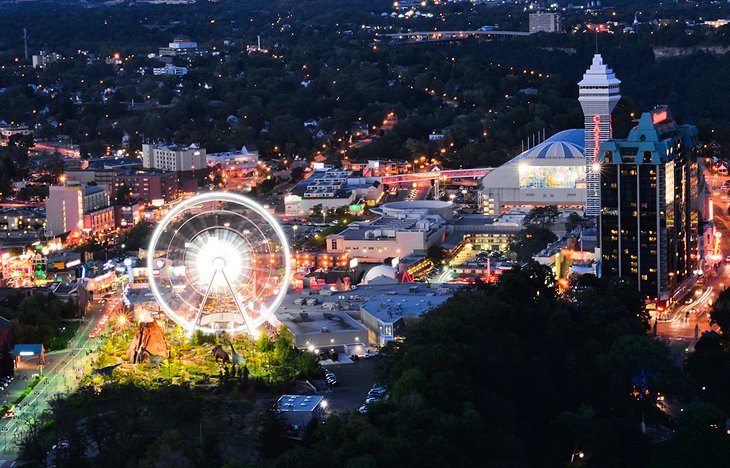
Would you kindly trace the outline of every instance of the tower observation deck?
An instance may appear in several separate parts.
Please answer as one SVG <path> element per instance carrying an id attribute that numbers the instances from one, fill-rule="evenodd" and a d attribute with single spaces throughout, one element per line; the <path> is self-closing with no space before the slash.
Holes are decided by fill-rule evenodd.
<path id="1" fill-rule="evenodd" d="M 585 73 L 582 80 L 578 83 L 579 89 L 579 99 L 584 115 L 585 138 L 586 188 L 586 216 L 595 217 L 599 215 L 601 206 L 600 193 L 600 167 L 597 162 L 597 158 L 601 143 L 612 138 L 611 114 L 620 99 L 620 80 L 616 78 L 613 70 L 603 63 L 603 57 L 599 54 L 595 54 L 590 67 Z"/>

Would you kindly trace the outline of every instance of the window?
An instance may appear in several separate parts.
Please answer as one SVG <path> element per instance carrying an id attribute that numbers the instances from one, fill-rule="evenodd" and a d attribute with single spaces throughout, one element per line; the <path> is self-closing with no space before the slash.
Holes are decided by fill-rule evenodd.
<path id="1" fill-rule="evenodd" d="M 335 250 L 338 248 L 337 239 L 332 239 L 331 242 L 331 247 L 334 251 Z"/>

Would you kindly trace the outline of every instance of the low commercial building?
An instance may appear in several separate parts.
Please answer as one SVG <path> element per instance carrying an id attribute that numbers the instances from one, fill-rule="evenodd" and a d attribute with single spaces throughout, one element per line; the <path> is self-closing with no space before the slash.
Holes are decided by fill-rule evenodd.
<path id="1" fill-rule="evenodd" d="M 245 145 L 238 151 L 232 151 L 228 152 L 207 154 L 206 158 L 208 166 L 214 166 L 218 165 L 221 169 L 228 170 L 233 170 L 246 173 L 256 172 L 259 161 L 259 153 L 258 148 L 254 145 Z"/>
<path id="2" fill-rule="evenodd" d="M 8 141 L 13 135 L 32 136 L 33 132 L 26 124 L 7 124 L 3 122 L 0 122 L 0 138 L 5 141 Z"/>
<path id="3" fill-rule="evenodd" d="M 45 210 L 37 208 L 5 208 L 0 210 L 0 230 L 15 231 L 35 231 L 45 229 L 46 223 Z"/>
<path id="4" fill-rule="evenodd" d="M 285 211 L 288 216 L 308 216 L 315 206 L 321 205 L 323 209 L 329 210 L 359 203 L 365 203 L 371 206 L 378 204 L 383 196 L 383 186 L 377 177 L 363 177 L 355 175 L 352 170 L 332 169 L 317 169 L 307 178 L 295 185 L 285 197 Z"/>
<path id="5" fill-rule="evenodd" d="M 286 425 L 288 429 L 301 430 L 307 427 L 313 420 L 322 418 L 325 406 L 324 397 L 316 395 L 282 395 L 276 403 L 276 410 Z"/>
<path id="6" fill-rule="evenodd" d="M 397 288 L 393 285 L 375 286 L 370 287 L 386 289 L 382 294 L 378 294 L 363 302 L 360 311 L 360 317 L 368 332 L 368 341 L 382 346 L 402 335 L 409 319 L 416 319 L 426 312 L 442 304 L 452 296 L 454 288 L 442 286 L 433 288 L 428 284 L 407 283 Z"/>
<path id="7" fill-rule="evenodd" d="M 393 281 L 356 286 L 344 291 L 333 291 L 329 289 L 293 291 L 286 296 L 276 314 L 278 321 L 289 329 L 294 336 L 296 347 L 314 352 L 326 351 L 330 353 L 362 354 L 369 344 L 384 344 L 402 333 L 409 319 L 415 319 L 433 307 L 440 305 L 453 295 L 454 286 L 431 283 L 400 283 Z"/>
<path id="8" fill-rule="evenodd" d="M 349 258 L 356 258 L 371 262 L 381 262 L 387 258 L 404 257 L 413 253 L 426 253 L 430 247 L 441 244 L 445 241 L 447 232 L 447 220 L 452 218 L 453 205 L 447 202 L 431 201 L 415 201 L 413 202 L 398 202 L 384 205 L 381 210 L 383 216 L 372 221 L 353 222 L 341 233 L 328 235 L 326 243 L 328 253 L 347 254 Z"/>
<path id="9" fill-rule="evenodd" d="M 115 229 L 116 225 L 114 215 L 114 208 L 111 206 L 106 206 L 84 214 L 84 230 L 87 230 L 96 234 Z"/>
<path id="10" fill-rule="evenodd" d="M 320 290 L 330 294 L 319 294 L 318 291 L 306 290 L 299 292 L 292 292 L 286 296 L 276 314 L 278 321 L 289 329 L 294 336 L 295 344 L 298 348 L 316 352 L 320 350 L 341 353 L 348 353 L 356 346 L 361 346 L 367 343 L 367 332 L 361 324 L 346 312 L 351 311 L 356 314 L 360 306 L 359 297 L 352 291 L 335 292 L 325 289 Z"/>
<path id="11" fill-rule="evenodd" d="M 128 205 L 114 205 L 114 218 L 116 227 L 124 227 L 136 225 L 141 220 L 143 215 L 140 203 L 135 203 Z"/>
<path id="12" fill-rule="evenodd" d="M 179 67 L 172 64 L 167 64 L 162 67 L 157 67 L 153 68 L 153 74 L 157 76 L 161 75 L 176 76 L 183 76 L 187 74 L 188 70 L 186 67 Z"/>
<path id="13" fill-rule="evenodd" d="M 449 234 L 442 247 L 452 255 L 456 255 L 460 250 L 468 245 L 478 247 L 482 250 L 497 250 L 506 252 L 518 233 L 522 228 L 522 216 L 498 215 L 500 216 L 473 214 L 462 216 L 450 223 L 448 227 Z"/>
<path id="14" fill-rule="evenodd" d="M 343 160 L 342 165 L 343 169 L 355 171 L 360 173 L 366 177 L 379 177 L 407 173 L 411 171 L 411 164 L 404 161 L 382 160 L 369 160 L 366 162 L 355 162 L 348 160 Z"/>
<path id="15" fill-rule="evenodd" d="M 529 32 L 532 33 L 544 32 L 555 33 L 555 32 L 559 33 L 563 31 L 562 18 L 559 13 L 541 12 L 529 14 Z"/>
<path id="16" fill-rule="evenodd" d="M 159 49 L 159 56 L 180 57 L 202 55 L 206 53 L 205 49 L 198 47 L 198 42 L 192 41 L 190 37 L 186 35 L 179 35 L 174 38 L 173 42 L 169 43 L 167 47 L 163 47 Z"/>

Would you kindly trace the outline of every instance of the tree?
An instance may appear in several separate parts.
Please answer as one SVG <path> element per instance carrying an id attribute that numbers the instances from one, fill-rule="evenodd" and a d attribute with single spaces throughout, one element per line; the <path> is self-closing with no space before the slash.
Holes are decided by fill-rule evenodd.
<path id="1" fill-rule="evenodd" d="M 672 450 L 677 466 L 724 466 L 730 456 L 730 448 L 725 431 L 725 415 L 717 406 L 707 403 L 693 403 L 685 407 L 680 419 L 672 445 Z"/>
<path id="2" fill-rule="evenodd" d="M 445 257 L 444 249 L 439 245 L 434 245 L 429 248 L 427 252 L 427 256 L 438 269 Z"/>
<path id="3" fill-rule="evenodd" d="M 722 291 L 719 295 L 716 302 L 713 305 L 710 315 L 710 324 L 717 324 L 720 328 L 723 338 L 726 342 L 730 340 L 730 288 L 729 288 Z"/>
<path id="4" fill-rule="evenodd" d="M 129 251 L 137 250 L 141 248 L 147 248 L 154 226 L 153 222 L 145 221 L 141 221 L 127 232 L 125 239 L 125 249 Z"/>
<path id="5" fill-rule="evenodd" d="M 584 222 L 584 220 L 579 214 L 575 212 L 571 212 L 568 216 L 566 221 L 565 226 L 566 231 L 570 232 L 574 230 Z"/>
<path id="6" fill-rule="evenodd" d="M 510 250 L 517 254 L 517 259 L 521 261 L 525 261 L 531 258 L 535 254 L 545 248 L 548 244 L 556 241 L 557 237 L 549 230 L 533 224 L 529 224 L 517 234 L 516 239 L 510 246 Z"/>
<path id="7" fill-rule="evenodd" d="M 293 167 L 291 170 L 291 182 L 295 183 L 303 179 L 304 173 L 304 169 L 300 166 L 296 166 L 298 167 Z"/>
<path id="8" fill-rule="evenodd" d="M 553 224 L 559 216 L 559 211 L 555 205 L 549 205 L 547 206 L 536 207 L 530 210 L 523 220 L 523 226 L 529 226 L 536 225 L 541 228 L 546 225 Z"/>

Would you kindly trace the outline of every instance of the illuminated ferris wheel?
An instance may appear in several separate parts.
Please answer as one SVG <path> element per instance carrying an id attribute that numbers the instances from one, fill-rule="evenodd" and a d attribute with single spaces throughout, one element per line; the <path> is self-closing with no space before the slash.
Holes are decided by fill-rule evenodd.
<path id="1" fill-rule="evenodd" d="M 153 232 L 149 248 L 147 265 L 151 291 L 164 313 L 191 334 L 195 331 L 255 334 L 263 324 L 269 321 L 285 295 L 291 274 L 289 247 L 281 227 L 270 213 L 256 202 L 237 194 L 226 192 L 212 192 L 193 197 L 178 204 L 162 219 Z"/>

